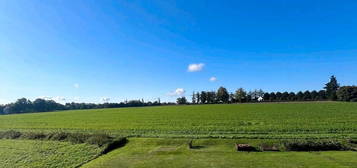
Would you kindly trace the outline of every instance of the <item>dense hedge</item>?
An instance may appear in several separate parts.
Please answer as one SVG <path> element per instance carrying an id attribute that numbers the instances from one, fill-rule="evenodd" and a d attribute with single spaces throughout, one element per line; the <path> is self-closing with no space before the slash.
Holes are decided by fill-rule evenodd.
<path id="1" fill-rule="evenodd" d="M 78 133 L 56 132 L 45 133 L 31 132 L 22 132 L 10 130 L 11 131 L 0 132 L 0 139 L 19 139 L 40 140 L 44 140 L 61 141 L 65 141 L 78 144 L 81 143 L 85 143 L 94 145 L 98 145 L 100 147 L 107 145 L 109 148 L 113 148 L 113 146 L 118 146 L 117 143 L 121 144 L 125 141 L 126 143 L 126 138 L 115 138 L 105 134 L 88 134 Z"/>
<path id="2" fill-rule="evenodd" d="M 342 101 L 346 101 L 357 102 L 357 86 L 344 86 L 338 89 L 340 90 L 337 91 L 337 95 L 338 99 Z"/>

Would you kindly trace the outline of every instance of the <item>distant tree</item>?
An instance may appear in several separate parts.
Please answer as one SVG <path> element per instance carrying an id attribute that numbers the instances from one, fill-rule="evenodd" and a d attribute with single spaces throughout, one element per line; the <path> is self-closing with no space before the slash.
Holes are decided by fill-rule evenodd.
<path id="1" fill-rule="evenodd" d="M 300 91 L 296 94 L 296 99 L 299 101 L 303 101 L 304 99 L 304 93 Z"/>
<path id="2" fill-rule="evenodd" d="M 181 104 L 187 104 L 187 100 L 186 97 L 180 97 L 178 98 L 177 99 L 177 104 L 183 105 Z"/>
<path id="3" fill-rule="evenodd" d="M 288 98 L 289 101 L 296 101 L 296 94 L 294 92 L 290 92 Z"/>
<path id="4" fill-rule="evenodd" d="M 248 93 L 247 92 L 246 100 L 244 101 L 248 102 L 252 102 L 253 101 L 252 96 Z"/>
<path id="5" fill-rule="evenodd" d="M 207 92 L 203 91 L 201 93 L 201 103 L 203 104 L 207 103 Z"/>
<path id="6" fill-rule="evenodd" d="M 311 95 L 310 91 L 306 91 L 302 94 L 304 94 L 303 99 L 305 101 L 310 101 L 311 99 Z"/>
<path id="7" fill-rule="evenodd" d="M 337 95 L 336 93 L 339 87 L 339 85 L 335 76 L 331 76 L 330 81 L 324 85 L 327 85 L 323 88 L 326 90 L 326 94 L 329 100 L 335 100 L 337 99 Z"/>
<path id="8" fill-rule="evenodd" d="M 201 101 L 201 96 L 199 92 L 198 93 L 197 91 L 196 96 L 197 102 L 196 100 L 197 104 L 199 104 L 203 101 Z"/>
<path id="9" fill-rule="evenodd" d="M 247 94 L 243 88 L 238 88 L 240 89 L 236 90 L 234 96 L 236 101 L 240 103 L 243 103 L 246 99 Z"/>
<path id="10" fill-rule="evenodd" d="M 283 92 L 281 97 L 281 101 L 288 101 L 289 97 L 289 93 L 287 92 Z"/>
<path id="11" fill-rule="evenodd" d="M 264 101 L 270 101 L 270 94 L 268 93 L 264 93 L 263 97 Z"/>
<path id="12" fill-rule="evenodd" d="M 270 95 L 270 99 L 268 99 L 272 102 L 273 102 L 277 100 L 277 97 L 275 93 L 273 92 L 271 92 Z"/>
<path id="13" fill-rule="evenodd" d="M 326 100 L 327 99 L 326 92 L 325 90 L 320 90 L 318 93 L 318 100 Z"/>
<path id="14" fill-rule="evenodd" d="M 192 104 L 196 104 L 196 100 L 197 101 L 195 92 L 193 92 L 192 97 Z"/>
<path id="15" fill-rule="evenodd" d="M 0 115 L 3 114 L 3 109 L 4 111 L 5 106 L 1 105 L 0 106 Z"/>
<path id="16" fill-rule="evenodd" d="M 233 93 L 229 93 L 229 103 L 236 103 L 235 97 Z"/>
<path id="17" fill-rule="evenodd" d="M 216 93 L 213 91 L 208 91 L 210 92 L 206 92 L 207 96 L 207 103 L 211 104 L 216 103 Z"/>
<path id="18" fill-rule="evenodd" d="M 343 101 L 348 101 L 357 102 L 357 86 L 344 86 L 338 89 L 337 94 L 338 100 Z"/>
<path id="19" fill-rule="evenodd" d="M 220 87 L 217 92 L 217 97 L 218 101 L 222 102 L 223 103 L 228 103 L 229 99 L 229 95 L 227 89 L 223 87 Z"/>
<path id="20" fill-rule="evenodd" d="M 276 99 L 277 101 L 281 101 L 282 95 L 282 93 L 281 92 L 277 92 L 276 95 Z"/>
<path id="21" fill-rule="evenodd" d="M 314 89 L 311 93 L 311 100 L 315 101 L 318 100 L 319 100 L 319 95 L 317 91 L 315 90 Z"/>

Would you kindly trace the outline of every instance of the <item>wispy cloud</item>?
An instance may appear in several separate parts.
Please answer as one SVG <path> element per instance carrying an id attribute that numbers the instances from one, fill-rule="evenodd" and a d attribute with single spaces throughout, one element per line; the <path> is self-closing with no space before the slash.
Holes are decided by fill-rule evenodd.
<path id="1" fill-rule="evenodd" d="M 217 78 L 213 76 L 213 78 L 212 76 L 209 80 L 210 82 L 214 82 L 217 81 Z"/>
<path id="2" fill-rule="evenodd" d="M 189 64 L 188 68 L 188 72 L 194 72 L 201 71 L 205 65 L 204 63 L 200 63 L 196 64 Z"/>
<path id="3" fill-rule="evenodd" d="M 182 88 L 177 88 L 176 90 L 169 93 L 168 95 L 171 96 L 183 96 L 184 95 L 186 91 Z"/>
<path id="4" fill-rule="evenodd" d="M 99 99 L 103 102 L 108 102 L 112 99 L 107 97 L 103 97 Z"/>
<path id="5" fill-rule="evenodd" d="M 66 102 L 67 99 L 61 96 L 52 97 L 50 96 L 40 96 L 35 99 L 37 99 L 52 100 L 59 103 L 63 103 Z"/>
<path id="6" fill-rule="evenodd" d="M 59 96 L 53 98 L 51 99 L 57 102 L 62 102 L 66 101 L 66 98 Z"/>

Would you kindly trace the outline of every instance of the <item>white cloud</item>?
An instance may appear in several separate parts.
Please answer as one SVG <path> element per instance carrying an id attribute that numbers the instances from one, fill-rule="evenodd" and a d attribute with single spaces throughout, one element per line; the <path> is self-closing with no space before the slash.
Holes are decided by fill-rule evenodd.
<path id="1" fill-rule="evenodd" d="M 201 71 L 205 65 L 206 64 L 200 63 L 196 64 L 190 64 L 188 67 L 188 72 L 194 72 Z"/>
<path id="2" fill-rule="evenodd" d="M 174 91 L 169 93 L 168 95 L 171 96 L 183 96 L 185 94 L 185 90 L 182 88 L 178 88 Z"/>
<path id="3" fill-rule="evenodd" d="M 62 102 L 66 101 L 66 98 L 59 96 L 53 98 L 51 99 L 57 102 Z"/>
<path id="4" fill-rule="evenodd" d="M 109 102 L 111 99 L 107 97 L 104 97 L 99 99 L 103 102 Z"/>
<path id="5" fill-rule="evenodd" d="M 81 100 L 81 98 L 79 97 L 74 97 L 72 101 L 75 102 L 80 102 Z"/>
<path id="6" fill-rule="evenodd" d="M 212 82 L 218 81 L 217 80 L 217 78 L 216 77 L 212 77 L 208 80 Z"/>
<path id="7" fill-rule="evenodd" d="M 53 97 L 47 96 L 46 96 L 40 96 L 35 99 L 51 100 L 53 99 Z"/>
<path id="8" fill-rule="evenodd" d="M 77 83 L 76 82 L 73 86 L 75 87 L 73 88 L 79 88 L 81 86 Z"/>

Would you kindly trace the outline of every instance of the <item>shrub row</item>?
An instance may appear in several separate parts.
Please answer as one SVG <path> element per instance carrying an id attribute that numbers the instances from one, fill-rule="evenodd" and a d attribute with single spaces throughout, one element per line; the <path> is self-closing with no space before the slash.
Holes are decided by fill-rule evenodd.
<path id="1" fill-rule="evenodd" d="M 255 152 L 270 151 L 333 151 L 352 150 L 356 150 L 355 145 L 356 141 L 354 140 L 348 140 L 350 141 L 344 140 L 288 140 L 286 141 L 282 141 L 279 143 L 270 143 L 268 144 L 264 143 L 254 146 L 247 144 L 236 144 L 236 147 L 237 151 L 248 151 L 252 152 L 257 151 Z"/>
<path id="2" fill-rule="evenodd" d="M 10 130 L 11 131 L 0 132 L 0 139 L 20 139 L 41 140 L 46 140 L 61 141 L 65 141 L 78 144 L 81 143 L 85 143 L 94 145 L 98 145 L 100 148 L 101 146 L 110 144 L 118 140 L 105 134 L 90 134 L 76 133 L 58 132 L 46 133 L 28 132 L 24 132 L 24 133 L 16 131 Z M 126 138 L 122 138 L 120 139 L 124 139 Z"/>
<path id="3" fill-rule="evenodd" d="M 292 140 L 294 141 L 290 141 L 284 142 L 284 145 L 287 151 L 319 151 L 338 150 L 348 150 L 351 148 L 350 147 L 347 142 L 344 142 L 340 140 L 318 140 L 312 141 L 314 140 Z"/>

